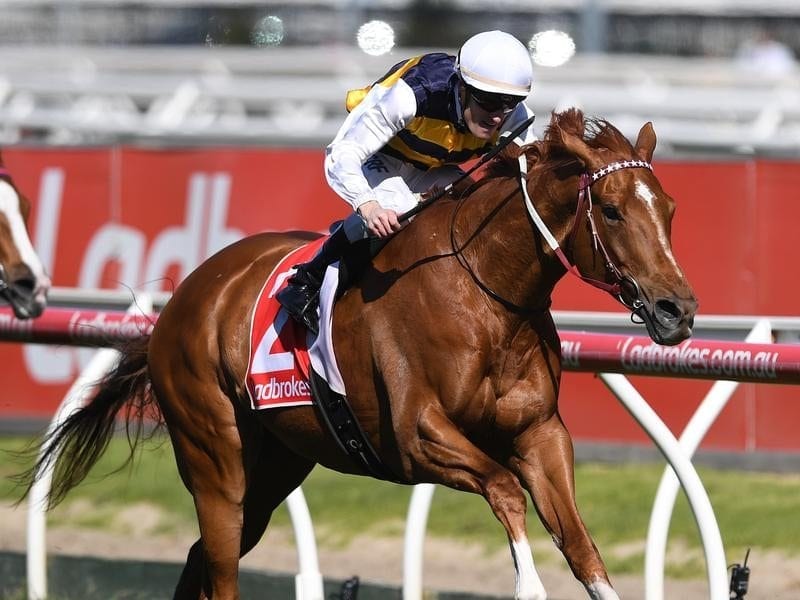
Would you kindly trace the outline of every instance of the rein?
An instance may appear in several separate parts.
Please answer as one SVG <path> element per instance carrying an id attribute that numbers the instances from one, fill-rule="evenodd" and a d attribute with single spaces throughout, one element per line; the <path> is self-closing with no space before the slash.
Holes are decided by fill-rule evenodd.
<path id="1" fill-rule="evenodd" d="M 652 166 L 649 162 L 640 160 L 628 160 L 611 163 L 591 173 L 585 172 L 580 175 L 578 186 L 578 199 L 573 227 L 568 237 L 570 245 L 575 236 L 584 212 L 586 216 L 593 242 L 594 251 L 602 253 L 606 268 L 615 280 L 612 284 L 585 276 L 581 273 L 577 267 L 569 262 L 558 242 L 543 221 L 533 205 L 527 189 L 527 157 L 522 152 L 518 158 L 520 170 L 520 185 L 528 213 L 536 227 L 543 236 L 566 270 L 585 282 L 609 293 L 637 315 L 644 306 L 638 283 L 631 276 L 623 275 L 613 261 L 599 236 L 592 212 L 593 206 L 591 191 L 591 186 L 604 176 L 626 168 L 645 168 L 652 171 Z M 623 292 L 629 293 L 633 300 L 627 301 Z"/>
<path id="2" fill-rule="evenodd" d="M 645 168 L 653 171 L 652 166 L 649 162 L 641 160 L 628 160 L 613 162 L 591 173 L 585 172 L 580 175 L 578 186 L 578 198 L 575 217 L 568 239 L 568 245 L 571 245 L 585 212 L 592 238 L 594 250 L 603 256 L 605 267 L 615 280 L 612 284 L 583 275 L 575 265 L 571 264 L 556 239 L 535 209 L 527 189 L 527 158 L 523 152 L 518 157 L 520 173 L 519 181 L 528 214 L 534 224 L 567 271 L 587 283 L 612 295 L 620 302 L 649 325 L 649 316 L 644 309 L 640 287 L 634 278 L 621 272 L 612 259 L 600 237 L 592 214 L 593 204 L 591 192 L 591 186 L 604 176 L 626 168 Z M 462 255 L 462 251 L 477 236 L 477 231 L 462 244 L 456 244 L 453 218 L 450 234 L 453 253 L 483 291 L 510 311 L 520 314 L 530 314 L 540 312 L 549 308 L 550 301 L 543 307 L 530 308 L 517 305 L 503 297 L 485 284 L 477 275 Z M 633 299 L 628 302 L 626 294 Z"/>
<path id="3" fill-rule="evenodd" d="M 463 253 L 464 249 L 477 237 L 479 233 L 492 218 L 501 207 L 508 203 L 511 197 L 506 198 L 493 212 L 488 215 L 476 229 L 463 243 L 459 244 L 456 239 L 455 223 L 458 212 L 463 205 L 464 200 L 469 194 L 472 187 L 463 193 L 457 205 L 450 224 L 450 242 L 453 250 L 452 254 L 469 274 L 477 286 L 486 294 L 512 312 L 525 316 L 529 316 L 535 313 L 541 313 L 549 309 L 551 302 L 549 297 L 542 306 L 531 308 L 517 305 L 496 292 L 480 279 L 471 266 Z"/>

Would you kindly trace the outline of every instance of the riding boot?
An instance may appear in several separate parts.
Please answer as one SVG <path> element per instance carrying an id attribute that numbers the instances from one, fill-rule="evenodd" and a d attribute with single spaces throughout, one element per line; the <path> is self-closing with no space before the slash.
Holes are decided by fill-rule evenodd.
<path id="1" fill-rule="evenodd" d="M 303 324 L 314 333 L 318 334 L 318 317 L 317 312 L 320 290 L 327 266 L 339 259 L 350 243 L 345 234 L 343 226 L 339 226 L 331 235 L 311 261 L 295 266 L 296 272 L 288 281 L 288 285 L 276 294 L 276 299 L 294 319 Z"/>

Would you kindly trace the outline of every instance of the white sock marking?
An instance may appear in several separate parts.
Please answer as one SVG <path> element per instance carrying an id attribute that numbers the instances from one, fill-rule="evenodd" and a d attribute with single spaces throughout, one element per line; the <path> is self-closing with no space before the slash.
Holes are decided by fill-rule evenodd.
<path id="1" fill-rule="evenodd" d="M 531 549 L 526 537 L 519 541 L 512 541 L 511 546 L 512 555 L 514 559 L 516 575 L 516 581 L 515 598 L 518 600 L 546 600 L 546 592 L 539 576 L 535 568 Z"/>

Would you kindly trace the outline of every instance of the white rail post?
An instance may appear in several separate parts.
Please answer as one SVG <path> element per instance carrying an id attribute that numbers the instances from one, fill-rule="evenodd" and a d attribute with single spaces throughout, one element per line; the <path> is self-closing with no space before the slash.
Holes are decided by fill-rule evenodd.
<path id="1" fill-rule="evenodd" d="M 433 495 L 435 488 L 434 484 L 426 483 L 414 486 L 407 516 L 404 545 L 403 582 L 402 596 L 404 600 L 422 600 L 423 590 L 422 578 L 424 555 L 424 543 L 428 516 Z"/>
<path id="2" fill-rule="evenodd" d="M 295 578 L 296 600 L 324 600 L 324 592 L 323 579 L 319 569 L 316 543 L 311 519 L 307 504 L 302 490 L 299 486 L 285 499 L 289 510 L 297 546 L 299 571 Z"/>
<path id="3" fill-rule="evenodd" d="M 710 600 L 729 600 L 729 593 L 725 556 L 720 533 L 710 501 L 698 475 L 689 459 L 685 456 L 676 439 L 667 427 L 624 375 L 603 373 L 599 376 L 619 399 L 627 410 L 645 430 L 671 465 L 683 486 L 699 530 L 705 553 L 708 579 Z"/>
<path id="4" fill-rule="evenodd" d="M 679 481 L 671 467 L 667 466 L 663 474 L 657 491 L 650 518 L 645 555 L 645 590 L 647 600 L 664 600 L 664 577 L 666 548 L 669 528 L 679 487 Z M 679 444 L 682 451 L 687 458 L 691 459 L 703 438 L 740 384 L 738 381 L 716 381 L 693 415 L 680 437 Z M 750 343 L 769 343 L 772 339 L 772 329 L 768 319 L 760 319 L 744 341 Z"/>
<path id="5" fill-rule="evenodd" d="M 44 600 L 47 596 L 46 565 L 46 516 L 47 500 L 51 487 L 54 465 L 58 456 L 53 456 L 31 488 L 28 500 L 27 535 L 27 550 L 26 563 L 28 600 Z M 105 348 L 97 351 L 68 391 L 47 429 L 46 437 L 49 441 L 51 433 L 72 414 L 83 406 L 92 386 L 111 369 L 119 358 L 119 354 L 115 349 Z M 130 306 L 127 312 L 133 314 L 140 311 L 147 315 L 153 311 L 152 298 L 148 293 L 142 293 L 137 299 L 137 303 Z M 48 450 L 50 443 L 48 440 L 42 447 L 40 457 Z"/>

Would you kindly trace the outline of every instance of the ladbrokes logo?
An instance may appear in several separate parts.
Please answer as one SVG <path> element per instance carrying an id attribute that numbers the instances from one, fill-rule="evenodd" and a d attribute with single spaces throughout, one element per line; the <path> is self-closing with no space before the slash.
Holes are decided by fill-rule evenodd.
<path id="1" fill-rule="evenodd" d="M 691 340 L 674 347 L 661 346 L 654 343 L 646 344 L 637 343 L 635 338 L 628 338 L 623 344 L 621 350 L 621 363 L 626 371 L 646 373 L 668 373 L 694 375 L 712 375 L 722 377 L 740 378 L 773 379 L 777 378 L 776 367 L 779 357 L 779 352 L 762 351 L 754 352 L 749 350 L 706 347 L 694 347 Z"/>
<path id="2" fill-rule="evenodd" d="M 70 336 L 75 339 L 100 340 L 126 340 L 152 333 L 154 321 L 140 315 L 125 315 L 121 317 L 101 312 L 86 315 L 77 310 L 70 319 L 68 328 Z"/>
<path id="3" fill-rule="evenodd" d="M 256 383 L 254 387 L 257 402 L 258 401 L 292 400 L 300 398 L 310 398 L 310 387 L 307 382 L 292 375 L 292 376 L 285 380 L 280 380 L 274 376 L 266 383 Z"/>

